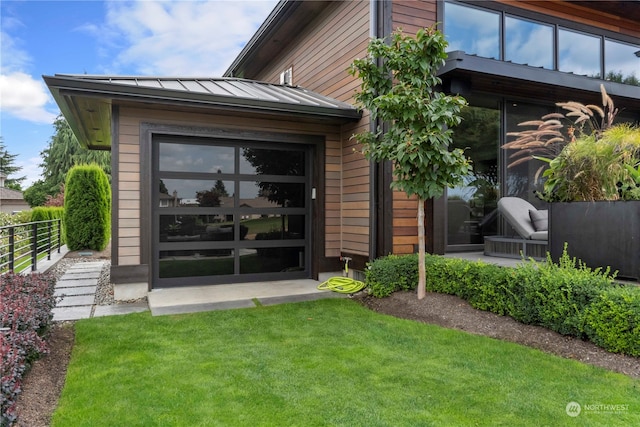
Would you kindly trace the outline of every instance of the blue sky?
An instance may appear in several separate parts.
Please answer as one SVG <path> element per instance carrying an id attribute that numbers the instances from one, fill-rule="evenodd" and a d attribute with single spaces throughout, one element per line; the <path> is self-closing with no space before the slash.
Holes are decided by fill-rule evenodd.
<path id="1" fill-rule="evenodd" d="M 41 151 L 46 148 L 54 131 L 52 124 L 59 111 L 42 79 L 42 75 L 72 74 L 144 75 L 167 76 L 221 76 L 245 44 L 276 5 L 277 0 L 139 1 L 65 1 L 1 0 L 0 5 L 0 134 L 8 151 L 18 155 L 15 163 L 23 168 L 19 176 L 26 175 L 27 179 L 23 184 L 23 190 L 40 177 Z"/>

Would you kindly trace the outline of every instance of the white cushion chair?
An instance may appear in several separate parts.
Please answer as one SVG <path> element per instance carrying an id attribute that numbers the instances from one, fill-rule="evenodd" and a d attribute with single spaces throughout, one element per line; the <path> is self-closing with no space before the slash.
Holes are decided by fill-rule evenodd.
<path id="1" fill-rule="evenodd" d="M 536 209 L 532 204 L 523 199 L 515 197 L 503 197 L 498 202 L 498 211 L 519 236 L 485 236 L 484 254 L 490 256 L 519 258 L 522 256 L 535 258 L 540 260 L 544 259 L 548 250 L 548 211 Z"/>
<path id="2" fill-rule="evenodd" d="M 517 197 L 503 197 L 498 202 L 498 210 L 513 228 L 523 239 L 532 240 L 548 240 L 548 230 L 546 218 L 547 218 L 547 211 L 536 209 L 532 204 L 525 200 Z"/>

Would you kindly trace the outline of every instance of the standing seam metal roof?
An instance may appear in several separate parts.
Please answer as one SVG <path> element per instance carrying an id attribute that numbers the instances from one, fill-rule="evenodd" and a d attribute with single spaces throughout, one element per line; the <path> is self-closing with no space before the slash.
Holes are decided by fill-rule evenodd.
<path id="1" fill-rule="evenodd" d="M 282 85 L 236 78 L 156 77 L 124 76 L 102 76 L 58 74 L 54 77 L 68 78 L 80 81 L 126 86 L 137 88 L 161 89 L 179 92 L 226 97 L 232 97 L 244 99 L 297 105 L 311 107 L 323 107 L 356 112 L 357 110 L 354 106 L 296 86 Z"/>

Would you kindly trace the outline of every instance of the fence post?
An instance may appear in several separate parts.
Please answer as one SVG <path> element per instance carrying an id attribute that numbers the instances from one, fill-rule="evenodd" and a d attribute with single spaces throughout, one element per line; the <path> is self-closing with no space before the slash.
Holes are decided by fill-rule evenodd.
<path id="1" fill-rule="evenodd" d="M 38 223 L 34 222 L 32 225 L 32 272 L 35 272 L 37 269 L 38 247 Z"/>
<path id="2" fill-rule="evenodd" d="M 14 271 L 15 253 L 15 227 L 10 227 L 9 230 L 9 271 L 12 272 Z"/>
<path id="3" fill-rule="evenodd" d="M 62 219 L 58 219 L 57 221 L 58 231 L 58 239 L 57 252 L 59 253 L 61 252 L 62 240 L 62 234 L 61 225 Z"/>
<path id="4" fill-rule="evenodd" d="M 47 260 L 51 260 L 51 249 L 52 229 L 52 225 L 51 221 L 47 221 L 47 231 L 48 235 L 47 244 Z"/>

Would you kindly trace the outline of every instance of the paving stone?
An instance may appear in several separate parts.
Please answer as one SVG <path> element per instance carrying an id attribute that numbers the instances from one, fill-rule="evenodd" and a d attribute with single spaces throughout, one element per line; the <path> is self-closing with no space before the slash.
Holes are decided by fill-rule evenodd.
<path id="1" fill-rule="evenodd" d="M 100 271 L 80 271 L 76 272 L 68 271 L 62 276 L 61 280 L 68 280 L 91 279 L 98 279 L 100 276 Z"/>
<path id="2" fill-rule="evenodd" d="M 53 321 L 66 321 L 73 320 L 86 319 L 90 318 L 92 306 L 78 306 L 74 307 L 56 307 L 52 310 L 53 316 Z"/>
<path id="3" fill-rule="evenodd" d="M 55 287 L 56 289 L 61 288 L 81 287 L 90 286 L 97 286 L 97 279 L 76 279 L 78 280 L 70 279 L 61 280 L 63 279 L 57 281 Z"/>
<path id="4" fill-rule="evenodd" d="M 86 295 L 95 295 L 96 290 L 98 286 L 81 286 L 77 287 L 56 288 L 53 296 L 60 296 L 65 295 L 69 296 Z"/>
<path id="5" fill-rule="evenodd" d="M 91 295 L 69 296 L 64 297 L 61 302 L 56 305 L 59 307 L 69 307 L 74 306 L 93 305 L 95 299 L 95 295 Z"/>
<path id="6" fill-rule="evenodd" d="M 104 266 L 105 262 L 99 261 L 101 262 L 80 262 L 75 264 L 68 269 L 71 270 L 80 269 L 91 268 L 97 268 L 97 267 L 101 268 Z"/>
<path id="7" fill-rule="evenodd" d="M 150 309 L 146 303 L 132 303 L 130 304 L 116 304 L 105 306 L 96 306 L 93 317 L 98 317 L 114 315 L 120 315 L 147 311 Z"/>

